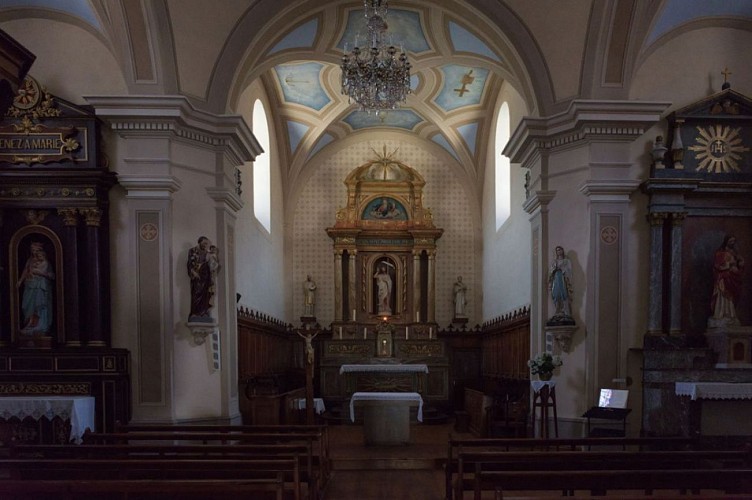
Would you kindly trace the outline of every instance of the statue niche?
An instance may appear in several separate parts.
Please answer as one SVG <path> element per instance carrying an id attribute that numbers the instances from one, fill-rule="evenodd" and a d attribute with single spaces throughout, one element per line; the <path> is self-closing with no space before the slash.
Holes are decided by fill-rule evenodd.
<path id="1" fill-rule="evenodd" d="M 384 317 L 391 316 L 393 312 L 398 310 L 396 298 L 397 278 L 397 266 L 393 260 L 389 257 L 378 257 L 372 264 L 373 274 L 373 279 L 371 309 L 372 313 Z"/>

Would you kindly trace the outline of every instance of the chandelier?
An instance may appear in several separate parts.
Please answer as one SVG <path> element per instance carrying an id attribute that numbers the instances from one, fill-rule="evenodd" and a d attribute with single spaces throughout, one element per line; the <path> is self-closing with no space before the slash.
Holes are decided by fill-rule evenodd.
<path id="1" fill-rule="evenodd" d="M 346 46 L 341 66 L 342 72 L 341 81 L 343 94 L 348 95 L 349 102 L 356 101 L 363 111 L 378 113 L 383 110 L 395 109 L 399 107 L 399 103 L 404 103 L 410 91 L 410 71 L 411 65 L 402 49 L 398 50 L 392 45 L 386 46 L 385 35 L 388 27 L 385 19 L 388 11 L 387 0 L 364 0 L 365 16 L 367 23 L 369 49 L 360 49 L 357 39 L 354 48 L 348 54 Z"/>

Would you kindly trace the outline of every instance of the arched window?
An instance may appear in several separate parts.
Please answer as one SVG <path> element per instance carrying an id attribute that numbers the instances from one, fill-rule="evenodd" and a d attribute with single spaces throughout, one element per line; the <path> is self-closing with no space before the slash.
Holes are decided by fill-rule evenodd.
<path id="1" fill-rule="evenodd" d="M 496 127 L 495 148 L 495 209 L 496 229 L 498 230 L 510 216 L 511 210 L 510 159 L 502 155 L 503 150 L 510 138 L 510 121 L 509 108 L 507 102 L 503 102 L 499 111 Z"/>
<path id="2" fill-rule="evenodd" d="M 266 112 L 261 101 L 257 99 L 254 104 L 252 118 L 252 132 L 265 152 L 256 157 L 253 166 L 253 176 L 254 214 L 256 218 L 264 227 L 267 231 L 271 232 L 271 186 L 270 163 L 270 149 L 269 132 Z"/>

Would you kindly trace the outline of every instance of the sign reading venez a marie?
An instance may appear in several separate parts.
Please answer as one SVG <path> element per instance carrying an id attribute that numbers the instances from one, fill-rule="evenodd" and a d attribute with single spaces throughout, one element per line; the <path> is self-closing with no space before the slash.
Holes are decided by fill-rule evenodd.
<path id="1" fill-rule="evenodd" d="M 390 246 L 397 245 L 412 245 L 412 240 L 400 239 L 390 239 L 372 238 L 367 239 L 359 239 L 358 243 L 363 245 L 380 246 L 386 245 Z"/>
<path id="2" fill-rule="evenodd" d="M 64 160 L 79 161 L 86 161 L 86 130 L 80 131 L 74 128 L 66 128 L 62 129 L 47 129 L 42 132 L 33 132 L 25 133 L 0 131 L 0 162 L 6 162 L 18 164 L 45 163 Z"/>

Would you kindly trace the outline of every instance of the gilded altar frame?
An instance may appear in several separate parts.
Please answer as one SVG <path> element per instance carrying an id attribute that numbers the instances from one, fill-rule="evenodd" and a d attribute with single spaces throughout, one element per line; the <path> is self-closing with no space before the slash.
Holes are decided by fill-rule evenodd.
<path id="1" fill-rule="evenodd" d="M 423 189 L 426 181 L 416 170 L 395 159 L 397 150 L 387 154 L 386 147 L 373 159 L 354 169 L 343 182 L 347 188 L 347 206 L 337 209 L 335 226 L 326 229 L 333 242 L 335 285 L 335 323 L 375 324 L 385 317 L 393 324 L 435 323 L 435 266 L 436 242 L 442 235 L 443 229 L 435 227 L 430 209 L 423 207 Z M 392 286 L 390 307 L 380 311 L 375 300 L 378 292 L 375 280 L 382 264 L 388 269 Z"/>

